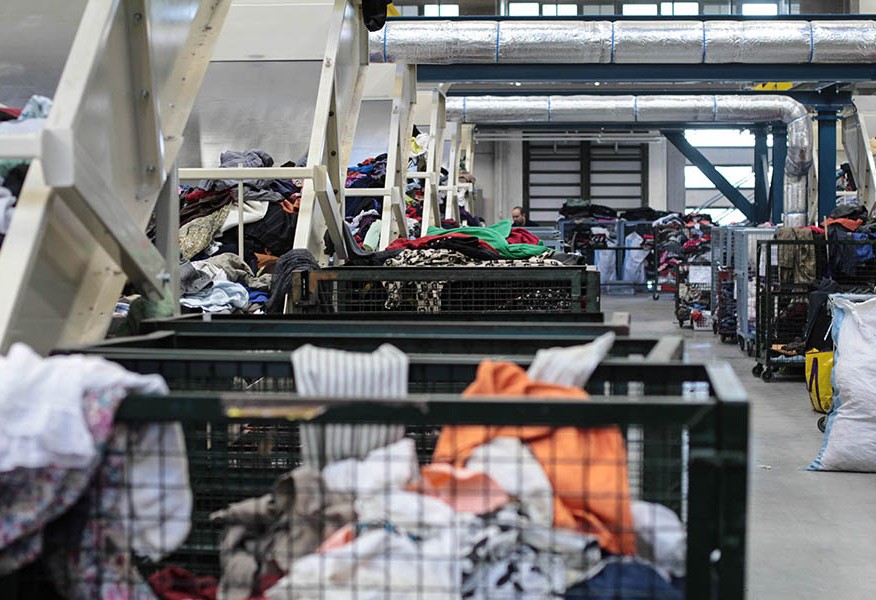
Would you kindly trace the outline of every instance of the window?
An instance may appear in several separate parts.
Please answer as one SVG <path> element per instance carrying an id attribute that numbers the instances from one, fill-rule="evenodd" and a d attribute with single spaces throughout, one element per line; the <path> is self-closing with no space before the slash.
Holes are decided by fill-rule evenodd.
<path id="1" fill-rule="evenodd" d="M 749 166 L 717 166 L 716 169 L 720 173 L 733 185 L 743 189 L 752 189 L 754 186 L 754 174 L 753 169 Z M 695 166 L 689 165 L 685 167 L 685 187 L 688 189 L 715 189 L 715 187 L 709 179 Z"/>
<path id="2" fill-rule="evenodd" d="M 584 4 L 582 8 L 583 15 L 615 15 L 614 4 L 597 4 L 599 5 Z"/>
<path id="3" fill-rule="evenodd" d="M 685 131 L 685 137 L 689 143 L 700 148 L 716 147 L 753 148 L 755 141 L 755 137 L 750 131 L 745 131 L 722 129 L 695 129 Z M 767 135 L 767 141 L 768 147 L 772 147 L 772 135 Z"/>
<path id="4" fill-rule="evenodd" d="M 675 2 L 661 2 L 661 15 L 666 16 L 684 16 L 691 15 L 695 16 L 699 14 L 699 2 Z"/>
<path id="5" fill-rule="evenodd" d="M 577 5 L 573 4 L 542 4 L 542 16 L 573 16 L 577 15 Z"/>
<path id="6" fill-rule="evenodd" d="M 658 8 L 657 4 L 623 4 L 622 14 L 626 16 L 658 16 Z"/>
<path id="7" fill-rule="evenodd" d="M 746 3 L 742 5 L 742 15 L 747 16 L 774 16 L 778 14 L 778 6 L 774 3 Z"/>
<path id="8" fill-rule="evenodd" d="M 459 16 L 459 4 L 426 4 L 424 7 L 424 16 L 429 17 L 455 17 Z"/>
<path id="9" fill-rule="evenodd" d="M 537 2 L 513 2 L 509 4 L 509 16 L 534 16 L 536 17 L 540 15 L 540 4 Z"/>

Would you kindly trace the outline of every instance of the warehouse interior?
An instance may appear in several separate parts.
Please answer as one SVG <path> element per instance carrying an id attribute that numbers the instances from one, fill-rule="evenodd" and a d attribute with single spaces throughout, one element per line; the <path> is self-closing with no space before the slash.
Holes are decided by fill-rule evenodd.
<path id="1" fill-rule="evenodd" d="M 0 598 L 141 600 L 352 599 L 739 599 L 870 598 L 875 518 L 862 510 L 876 491 L 876 360 L 876 0 L 68 0 L 3 0 L 0 11 L 0 270 L 7 284 L 0 306 L 0 499 Z"/>

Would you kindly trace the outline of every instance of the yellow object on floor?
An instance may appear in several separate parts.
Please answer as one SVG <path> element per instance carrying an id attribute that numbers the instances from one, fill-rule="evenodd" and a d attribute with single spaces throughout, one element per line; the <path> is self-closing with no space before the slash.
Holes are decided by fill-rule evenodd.
<path id="1" fill-rule="evenodd" d="M 831 379 L 834 355 L 832 351 L 826 352 L 811 350 L 805 354 L 805 373 L 809 395 L 814 410 L 821 413 L 828 413 L 832 406 L 832 383 Z"/>

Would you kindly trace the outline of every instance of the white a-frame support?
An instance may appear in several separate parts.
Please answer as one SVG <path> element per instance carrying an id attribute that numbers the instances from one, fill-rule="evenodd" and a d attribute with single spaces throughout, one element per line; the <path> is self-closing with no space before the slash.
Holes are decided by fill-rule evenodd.
<path id="1" fill-rule="evenodd" d="M 355 6 L 346 0 L 335 0 L 323 63 L 307 160 L 317 171 L 320 164 L 325 166 L 325 178 L 315 177 L 304 181 L 300 211 L 294 243 L 295 248 L 309 250 L 320 263 L 327 264 L 330 257 L 325 254 L 324 234 L 327 230 L 334 246 L 336 259 L 343 260 L 347 257 L 342 231 L 346 173 L 356 128 L 368 61 L 368 36 L 362 20 L 360 3 L 355 1 Z"/>
<path id="2" fill-rule="evenodd" d="M 43 131 L 24 140 L 0 136 L 0 155 L 33 159 L 0 255 L 0 270 L 4 275 L 4 294 L 0 295 L 0 351 L 21 340 L 43 353 L 57 346 L 90 342 L 103 338 L 126 280 L 130 280 L 152 299 L 166 295 L 170 276 L 165 258 L 149 241 L 144 233 L 163 187 L 170 184 L 167 175 L 175 162 L 185 125 L 232 0 L 88 0 L 56 92 L 53 107 Z"/>

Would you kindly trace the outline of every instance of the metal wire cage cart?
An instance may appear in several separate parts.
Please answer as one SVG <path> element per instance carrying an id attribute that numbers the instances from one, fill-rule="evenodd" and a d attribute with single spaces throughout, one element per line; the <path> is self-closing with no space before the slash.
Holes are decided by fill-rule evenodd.
<path id="1" fill-rule="evenodd" d="M 876 285 L 876 239 L 855 239 L 835 240 L 813 239 L 809 240 L 771 240 L 758 242 L 758 263 L 760 267 L 757 289 L 757 331 L 755 347 L 756 364 L 751 371 L 754 376 L 769 382 L 780 369 L 801 368 L 805 365 L 807 323 L 810 316 L 810 296 L 812 292 L 828 290 L 832 293 L 872 293 Z"/>
<path id="2" fill-rule="evenodd" d="M 598 270 L 586 267 L 532 267 L 345 267 L 315 271 L 295 272 L 291 293 L 287 297 L 285 312 L 327 312 L 356 314 L 389 311 L 396 313 L 502 313 L 507 314 L 530 313 L 579 313 L 595 314 L 600 312 L 600 283 Z"/>
<path id="3" fill-rule="evenodd" d="M 734 262 L 733 231 L 738 227 L 728 226 L 711 228 L 712 244 L 711 264 L 712 268 L 711 305 L 713 317 L 713 332 L 720 337 L 722 342 L 736 341 L 737 321 L 734 276 L 733 266 Z"/>
<path id="4" fill-rule="evenodd" d="M 654 516 L 675 513 L 687 542 L 675 568 L 685 578 L 646 580 L 645 598 L 741 598 L 744 594 L 748 407 L 744 393 L 729 367 L 669 363 L 639 367 L 603 365 L 590 387 L 592 398 L 418 396 L 348 400 L 298 397 L 286 392 L 176 392 L 167 397 L 133 396 L 124 399 L 117 413 L 116 445 L 128 459 L 136 456 L 135 431 L 151 424 L 180 422 L 188 440 L 184 457 L 167 451 L 143 458 L 169 469 L 187 458 L 188 483 L 151 490 L 161 503 L 190 486 L 194 497 L 190 533 L 181 549 L 158 563 L 134 557 L 125 545 L 97 544 L 85 535 L 67 548 L 69 555 L 95 557 L 96 571 L 73 573 L 66 585 L 94 591 L 97 598 L 108 588 L 135 593 L 162 579 L 168 566 L 185 567 L 200 577 L 213 575 L 219 588 L 274 598 L 324 597 L 443 598 L 478 590 L 484 597 L 500 597 L 500 579 L 486 575 L 504 568 L 513 586 L 538 584 L 561 595 L 622 588 L 616 573 L 634 555 L 666 558 L 653 542 L 668 525 Z M 397 440 L 346 465 L 346 476 L 337 477 L 338 464 L 316 465 L 304 461 L 305 426 L 330 438 L 332 429 L 394 428 L 401 433 Z M 37 568 L 3 581 L 10 598 L 38 597 L 39 586 L 56 584 Z M 145 526 L 133 510 L 119 516 L 94 510 L 86 518 L 106 531 L 131 530 Z M 117 496 L 123 505 L 133 497 L 123 481 L 106 480 L 92 493 Z M 188 525 L 189 518 L 167 506 L 152 526 Z M 537 467 L 545 474 L 542 486 L 520 476 Z M 457 478 L 462 467 L 485 475 L 470 481 Z M 528 566 L 523 579 L 514 570 Z M 123 571 L 103 568 L 122 563 Z M 452 485 L 440 485 L 450 473 Z"/>
<path id="5" fill-rule="evenodd" d="M 757 263 L 757 240 L 770 240 L 775 234 L 775 227 L 760 227 L 758 228 L 741 228 L 733 231 L 734 268 L 735 294 L 737 317 L 737 325 L 736 334 L 740 349 L 747 352 L 749 356 L 754 356 L 754 340 L 756 328 L 756 289 Z"/>
<path id="6" fill-rule="evenodd" d="M 706 328 L 696 326 L 710 315 L 711 279 L 711 269 L 708 263 L 680 263 L 676 269 L 676 282 L 674 298 L 675 315 L 680 327 L 689 325 L 695 329 Z M 712 325 L 707 324 L 710 330 Z"/>

